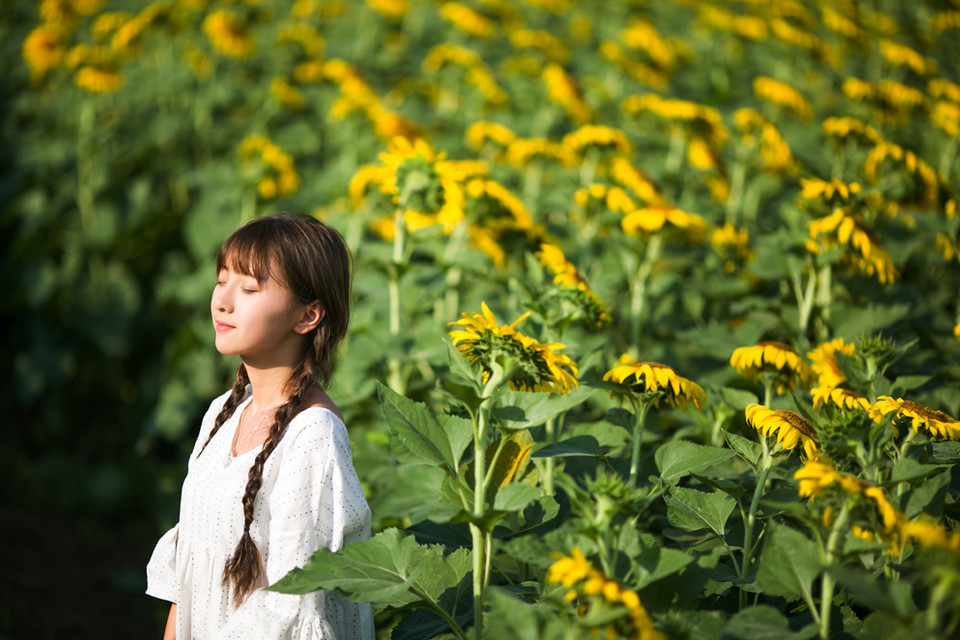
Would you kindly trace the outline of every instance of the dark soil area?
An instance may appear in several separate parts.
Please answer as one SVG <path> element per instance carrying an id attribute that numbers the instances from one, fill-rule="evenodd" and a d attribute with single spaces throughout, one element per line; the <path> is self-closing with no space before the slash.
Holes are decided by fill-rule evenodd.
<path id="1" fill-rule="evenodd" d="M 156 537 L 148 523 L 110 523 L 40 512 L 17 506 L 1 505 L 0 513 L 0 640 L 77 640 L 148 639 L 161 637 L 167 606 L 145 594 L 145 567 Z"/>

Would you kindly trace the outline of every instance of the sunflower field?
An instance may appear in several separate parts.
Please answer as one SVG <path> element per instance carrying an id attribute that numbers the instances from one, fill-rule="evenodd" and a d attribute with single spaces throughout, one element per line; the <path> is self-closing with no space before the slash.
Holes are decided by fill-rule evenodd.
<path id="1" fill-rule="evenodd" d="M 229 386 L 236 363 L 216 355 L 207 312 L 217 246 L 235 227 L 252 217 L 280 210 L 307 210 L 340 230 L 354 254 L 354 311 L 331 393 L 346 417 L 356 466 L 373 511 L 375 536 L 335 554 L 323 550 L 272 588 L 292 593 L 328 588 L 375 606 L 379 638 L 527 639 L 950 638 L 960 631 L 960 1 L 849 0 L 463 0 L 46 0 L 10 3 L 0 24 L 7 53 L 0 204 L 4 251 L 5 405 L 26 429 L 12 436 L 9 470 L 23 499 L 107 521 L 148 520 L 147 544 L 175 520 L 185 462 L 206 404 Z"/>

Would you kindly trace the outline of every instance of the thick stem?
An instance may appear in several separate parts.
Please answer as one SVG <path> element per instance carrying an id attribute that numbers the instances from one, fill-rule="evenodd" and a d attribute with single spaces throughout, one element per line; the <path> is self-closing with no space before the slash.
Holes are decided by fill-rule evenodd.
<path id="1" fill-rule="evenodd" d="M 77 206 L 80 213 L 81 226 L 88 233 L 93 223 L 94 209 L 94 197 L 92 189 L 92 171 L 93 163 L 92 154 L 93 144 L 91 139 L 95 121 L 95 106 L 93 101 L 88 98 L 83 100 L 81 105 L 78 124 L 77 153 Z"/>
<path id="2" fill-rule="evenodd" d="M 544 460 L 542 490 L 542 495 L 553 495 L 554 491 L 554 477 L 555 461 L 553 457 L 549 457 Z M 548 444 L 554 444 L 556 441 L 556 418 L 552 417 L 545 423 L 546 439 Z"/>
<path id="3" fill-rule="evenodd" d="M 482 530 L 477 524 L 471 523 L 470 526 L 473 550 L 473 585 L 474 607 L 474 640 L 482 640 L 483 605 L 483 593 L 484 553 L 485 547 Z"/>
<path id="4" fill-rule="evenodd" d="M 762 455 L 758 472 L 757 482 L 747 515 L 744 536 L 742 570 L 745 576 L 749 576 L 755 547 L 753 545 L 753 532 L 755 527 L 756 515 L 765 484 L 772 465 L 772 459 L 767 442 L 766 436 L 761 435 Z"/>
<path id="5" fill-rule="evenodd" d="M 480 640 L 482 636 L 483 602 L 483 593 L 488 562 L 487 558 L 488 534 L 473 521 L 470 525 L 472 542 L 474 613 L 474 638 Z M 485 401 L 479 408 L 474 426 L 474 494 L 473 517 L 478 520 L 482 518 L 485 512 L 485 493 L 484 489 L 486 446 L 488 423 L 488 412 Z"/>
<path id="6" fill-rule="evenodd" d="M 629 481 L 630 486 L 635 487 L 639 468 L 639 462 L 641 447 L 641 443 L 645 418 L 647 412 L 650 404 L 649 402 L 641 402 L 634 427 L 632 452 Z"/>
<path id="7" fill-rule="evenodd" d="M 653 235 L 648 241 L 643 260 L 639 266 L 631 290 L 631 312 L 632 344 L 639 349 L 640 338 L 642 331 L 642 318 L 645 304 L 647 281 L 654 265 L 659 258 L 662 251 L 663 243 L 662 235 L 658 233 Z"/>
<path id="8" fill-rule="evenodd" d="M 825 640 L 829 637 L 829 630 L 831 611 L 835 581 L 829 571 L 835 560 L 835 551 L 842 533 L 845 529 L 849 515 L 849 501 L 846 501 L 832 527 L 825 551 L 825 569 L 822 576 L 821 589 L 820 637 Z"/>
<path id="9" fill-rule="evenodd" d="M 400 295 L 399 288 L 400 270 L 403 263 L 405 234 L 404 211 L 399 207 L 394 214 L 394 237 L 392 262 L 389 269 L 389 281 L 388 285 L 389 301 L 389 331 L 392 338 L 400 335 Z M 394 355 L 388 359 L 388 386 L 399 394 L 405 394 L 405 383 L 401 363 Z"/>

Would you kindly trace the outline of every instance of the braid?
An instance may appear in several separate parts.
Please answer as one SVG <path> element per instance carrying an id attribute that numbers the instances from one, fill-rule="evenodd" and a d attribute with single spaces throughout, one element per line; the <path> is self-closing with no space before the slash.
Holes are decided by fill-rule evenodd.
<path id="1" fill-rule="evenodd" d="M 260 552 L 250 533 L 250 527 L 254 517 L 255 502 L 263 481 L 262 475 L 266 461 L 279 444 L 286 432 L 287 426 L 299 411 L 311 388 L 316 382 L 318 373 L 315 364 L 315 352 L 314 345 L 309 345 L 308 353 L 292 377 L 290 382 L 296 381 L 296 388 L 285 403 L 278 408 L 274 416 L 274 421 L 260 451 L 257 455 L 249 471 L 247 484 L 242 499 L 242 507 L 244 519 L 244 531 L 232 557 L 228 559 L 224 568 L 223 581 L 225 585 L 233 584 L 235 603 L 239 606 L 246 596 L 258 586 L 262 575 L 262 566 Z"/>
<path id="2" fill-rule="evenodd" d="M 205 449 L 213 437 L 227 420 L 231 417 L 245 397 L 246 391 L 246 387 L 249 381 L 245 366 L 241 363 L 237 371 L 235 381 L 229 396 L 223 405 L 215 420 L 214 426 L 205 442 L 198 453 L 198 457 Z"/>

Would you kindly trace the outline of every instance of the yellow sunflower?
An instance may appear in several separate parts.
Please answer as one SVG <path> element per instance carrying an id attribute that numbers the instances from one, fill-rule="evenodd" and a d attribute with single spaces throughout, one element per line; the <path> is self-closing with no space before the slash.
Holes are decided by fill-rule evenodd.
<path id="1" fill-rule="evenodd" d="M 229 57 L 238 58 L 246 58 L 253 54 L 256 48 L 256 43 L 250 30 L 249 26 L 230 12 L 225 10 L 219 10 L 207 15 L 203 22 L 203 31 L 211 41 L 218 52 Z"/>
<path id="2" fill-rule="evenodd" d="M 541 266 L 555 273 L 553 283 L 563 290 L 583 315 L 583 319 L 591 326 L 598 328 L 613 319 L 607 310 L 606 306 L 595 293 L 591 290 L 574 265 L 567 260 L 559 246 L 551 243 L 543 243 L 539 252 L 535 254 Z"/>
<path id="3" fill-rule="evenodd" d="M 789 110 L 802 119 L 810 121 L 813 117 L 813 108 L 808 99 L 792 86 L 784 82 L 765 76 L 759 76 L 753 80 L 753 88 L 755 95 L 759 98 Z"/>
<path id="4" fill-rule="evenodd" d="M 67 49 L 64 30 L 58 26 L 51 24 L 42 24 L 32 30 L 24 40 L 22 48 L 22 56 L 30 69 L 33 77 L 38 78 L 57 67 L 63 59 Z"/>
<path id="5" fill-rule="evenodd" d="M 947 414 L 914 402 L 900 398 L 896 399 L 889 396 L 880 396 L 869 410 L 871 416 L 876 422 L 880 422 L 885 415 L 893 413 L 896 421 L 909 422 L 914 431 L 918 431 L 921 426 L 931 433 L 945 439 L 956 440 L 960 439 L 960 422 Z"/>
<path id="6" fill-rule="evenodd" d="M 809 222 L 810 239 L 807 243 L 807 249 L 816 255 L 824 248 L 839 246 L 844 248 L 843 259 L 858 269 L 875 278 L 882 284 L 890 283 L 898 277 L 898 273 L 888 253 L 881 247 L 875 234 L 858 215 L 848 213 L 844 208 L 837 208 L 832 214 Z"/>
<path id="7" fill-rule="evenodd" d="M 489 376 L 494 362 L 512 361 L 512 368 L 508 381 L 510 388 L 521 391 L 541 391 L 565 393 L 574 389 L 579 383 L 576 377 L 578 370 L 576 365 L 568 356 L 555 352 L 565 346 L 558 343 L 541 343 L 515 330 L 516 325 L 528 316 L 529 312 L 522 315 L 510 325 L 499 325 L 485 302 L 481 304 L 482 313 L 463 313 L 461 319 L 453 323 L 462 327 L 449 333 L 458 350 L 483 368 L 485 381 Z"/>
<path id="8" fill-rule="evenodd" d="M 772 341 L 765 341 L 750 347 L 741 347 L 736 349 L 731 356 L 730 364 L 736 368 L 739 373 L 757 382 L 761 373 L 768 372 L 777 372 L 776 387 L 777 393 L 782 394 L 788 389 L 794 389 L 798 380 L 806 387 L 811 379 L 811 372 L 808 366 L 793 349 L 784 343 Z"/>
<path id="9" fill-rule="evenodd" d="M 619 153 L 629 155 L 632 151 L 632 146 L 624 133 L 618 129 L 601 125 L 585 125 L 564 136 L 561 143 L 579 155 L 588 147 L 609 148 Z"/>
<path id="10" fill-rule="evenodd" d="M 827 404 L 832 404 L 840 409 L 869 411 L 871 406 L 867 398 L 853 391 L 841 388 L 825 386 L 818 386 L 811 390 L 814 409 Z"/>
<path id="11" fill-rule="evenodd" d="M 655 205 L 636 209 L 627 213 L 621 221 L 621 226 L 625 233 L 632 235 L 645 235 L 655 233 L 665 228 L 673 228 L 684 231 L 694 240 L 705 237 L 708 230 L 708 225 L 705 219 L 696 214 L 688 213 L 676 207 L 667 205 Z"/>
<path id="12" fill-rule="evenodd" d="M 781 410 L 773 410 L 758 404 L 754 403 L 747 406 L 745 410 L 746 422 L 764 436 L 776 435 L 777 440 L 784 450 L 791 450 L 801 443 L 804 458 L 809 459 L 816 458 L 820 452 L 815 429 L 799 415 L 791 411 Z"/>
<path id="13" fill-rule="evenodd" d="M 653 406 L 658 406 L 661 399 L 671 406 L 686 411 L 691 402 L 697 410 L 702 411 L 705 403 L 705 393 L 702 387 L 678 374 L 672 367 L 656 362 L 636 362 L 628 356 L 623 356 L 620 364 L 606 373 L 602 379 L 628 385 L 635 393 L 662 392 L 664 395 L 654 401 Z"/>

